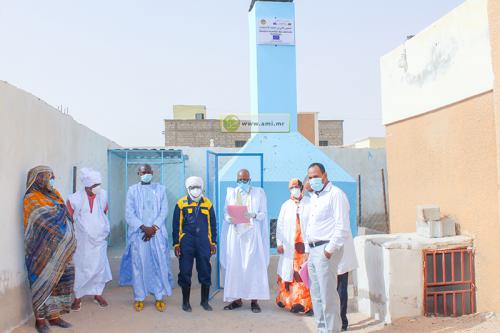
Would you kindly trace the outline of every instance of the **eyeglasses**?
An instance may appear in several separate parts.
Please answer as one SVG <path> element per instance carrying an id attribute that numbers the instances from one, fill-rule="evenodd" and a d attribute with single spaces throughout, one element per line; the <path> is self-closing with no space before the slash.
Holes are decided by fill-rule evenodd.
<path id="1" fill-rule="evenodd" d="M 191 190 L 197 189 L 201 189 L 201 186 L 189 186 L 188 189 L 188 190 L 192 191 Z"/>

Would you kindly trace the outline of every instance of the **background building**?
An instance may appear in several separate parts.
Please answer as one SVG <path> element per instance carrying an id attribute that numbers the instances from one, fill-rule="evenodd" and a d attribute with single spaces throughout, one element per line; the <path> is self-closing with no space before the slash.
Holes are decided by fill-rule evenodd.
<path id="1" fill-rule="evenodd" d="M 212 146 L 219 147 L 241 147 L 247 142 L 250 137 L 250 133 L 231 133 L 221 132 L 220 119 L 209 119 L 197 120 L 193 119 L 189 120 L 175 120 L 165 120 L 165 146 L 169 147 L 174 146 L 199 147 L 208 147 Z"/>
<path id="2" fill-rule="evenodd" d="M 385 148 L 386 144 L 386 139 L 383 137 L 369 137 L 357 141 L 350 145 L 347 145 L 350 147 L 362 149 L 360 148 L 369 148 L 378 149 Z"/>
<path id="3" fill-rule="evenodd" d="M 319 141 L 318 146 L 343 146 L 343 120 L 318 120 L 319 128 Z"/>
<path id="4" fill-rule="evenodd" d="M 317 146 L 319 145 L 319 139 L 318 112 L 303 112 L 297 114 L 297 127 L 299 132 L 307 139 L 312 143 Z"/>
<path id="5" fill-rule="evenodd" d="M 174 105 L 173 108 L 173 113 L 174 119 L 179 120 L 205 119 L 206 117 L 206 106 L 202 105 Z"/>
<path id="6" fill-rule="evenodd" d="M 415 232 L 416 205 L 433 204 L 440 206 L 442 214 L 452 216 L 460 226 L 460 233 L 474 237 L 477 311 L 500 311 L 500 294 L 498 290 L 500 254 L 500 218 L 499 213 L 500 153 L 500 1 L 486 0 L 469 0 L 399 47 L 381 58 L 381 68 L 383 120 L 386 127 L 391 232 Z"/>
<path id="7" fill-rule="evenodd" d="M 250 133 L 233 133 L 221 132 L 220 119 L 206 119 L 206 106 L 173 105 L 173 109 L 174 119 L 167 119 L 164 121 L 165 125 L 165 146 L 210 147 L 210 146 L 232 148 L 243 147 L 250 137 Z M 318 114 L 315 112 L 305 112 L 303 113 L 298 113 L 298 128 L 300 133 L 316 146 L 343 146 L 343 120 L 318 120 Z"/>

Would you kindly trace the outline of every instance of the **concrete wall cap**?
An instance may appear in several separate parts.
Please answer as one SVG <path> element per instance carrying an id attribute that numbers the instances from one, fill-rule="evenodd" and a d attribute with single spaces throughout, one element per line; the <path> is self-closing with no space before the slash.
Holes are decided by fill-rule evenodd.
<path id="1" fill-rule="evenodd" d="M 368 242 L 374 244 L 372 245 L 380 246 L 386 249 L 442 249 L 446 248 L 469 247 L 473 245 L 473 237 L 463 235 L 439 238 L 428 238 L 420 236 L 415 233 L 403 233 L 401 234 L 382 234 L 376 235 L 358 236 L 355 238 L 355 242 Z"/>

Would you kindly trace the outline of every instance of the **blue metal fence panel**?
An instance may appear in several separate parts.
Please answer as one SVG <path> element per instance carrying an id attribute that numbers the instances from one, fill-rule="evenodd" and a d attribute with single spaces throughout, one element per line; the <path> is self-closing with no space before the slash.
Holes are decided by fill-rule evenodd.
<path id="1" fill-rule="evenodd" d="M 119 246 L 126 242 L 127 238 L 127 229 L 125 219 L 125 209 L 124 205 L 126 198 L 126 193 L 130 185 L 139 181 L 137 174 L 137 170 L 140 165 L 149 164 L 153 167 L 154 176 L 153 180 L 166 186 L 169 205 L 169 213 L 168 218 L 165 222 L 168 230 L 169 242 L 171 245 L 172 217 L 176 201 L 185 194 L 184 188 L 185 166 L 184 156 L 181 150 L 157 149 L 113 149 L 108 151 L 108 161 L 109 207 L 110 220 L 112 227 L 112 232 L 121 233 L 121 235 L 112 235 L 113 242 L 113 246 Z M 121 177 L 117 177 L 117 175 L 124 173 Z"/>

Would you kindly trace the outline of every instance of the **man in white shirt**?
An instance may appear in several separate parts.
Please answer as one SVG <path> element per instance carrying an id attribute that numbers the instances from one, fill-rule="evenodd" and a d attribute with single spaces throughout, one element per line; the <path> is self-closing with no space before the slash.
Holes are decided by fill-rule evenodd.
<path id="1" fill-rule="evenodd" d="M 313 192 L 311 196 L 311 211 L 307 229 L 307 240 L 309 244 L 309 256 L 308 265 L 310 281 L 310 288 L 317 328 L 320 333 L 340 332 L 342 324 L 340 316 L 340 302 L 337 290 L 337 276 L 339 264 L 343 257 L 346 243 L 352 238 L 349 220 L 349 207 L 348 200 L 344 192 L 330 183 L 324 166 L 320 163 L 312 163 L 308 169 L 309 184 Z"/>

